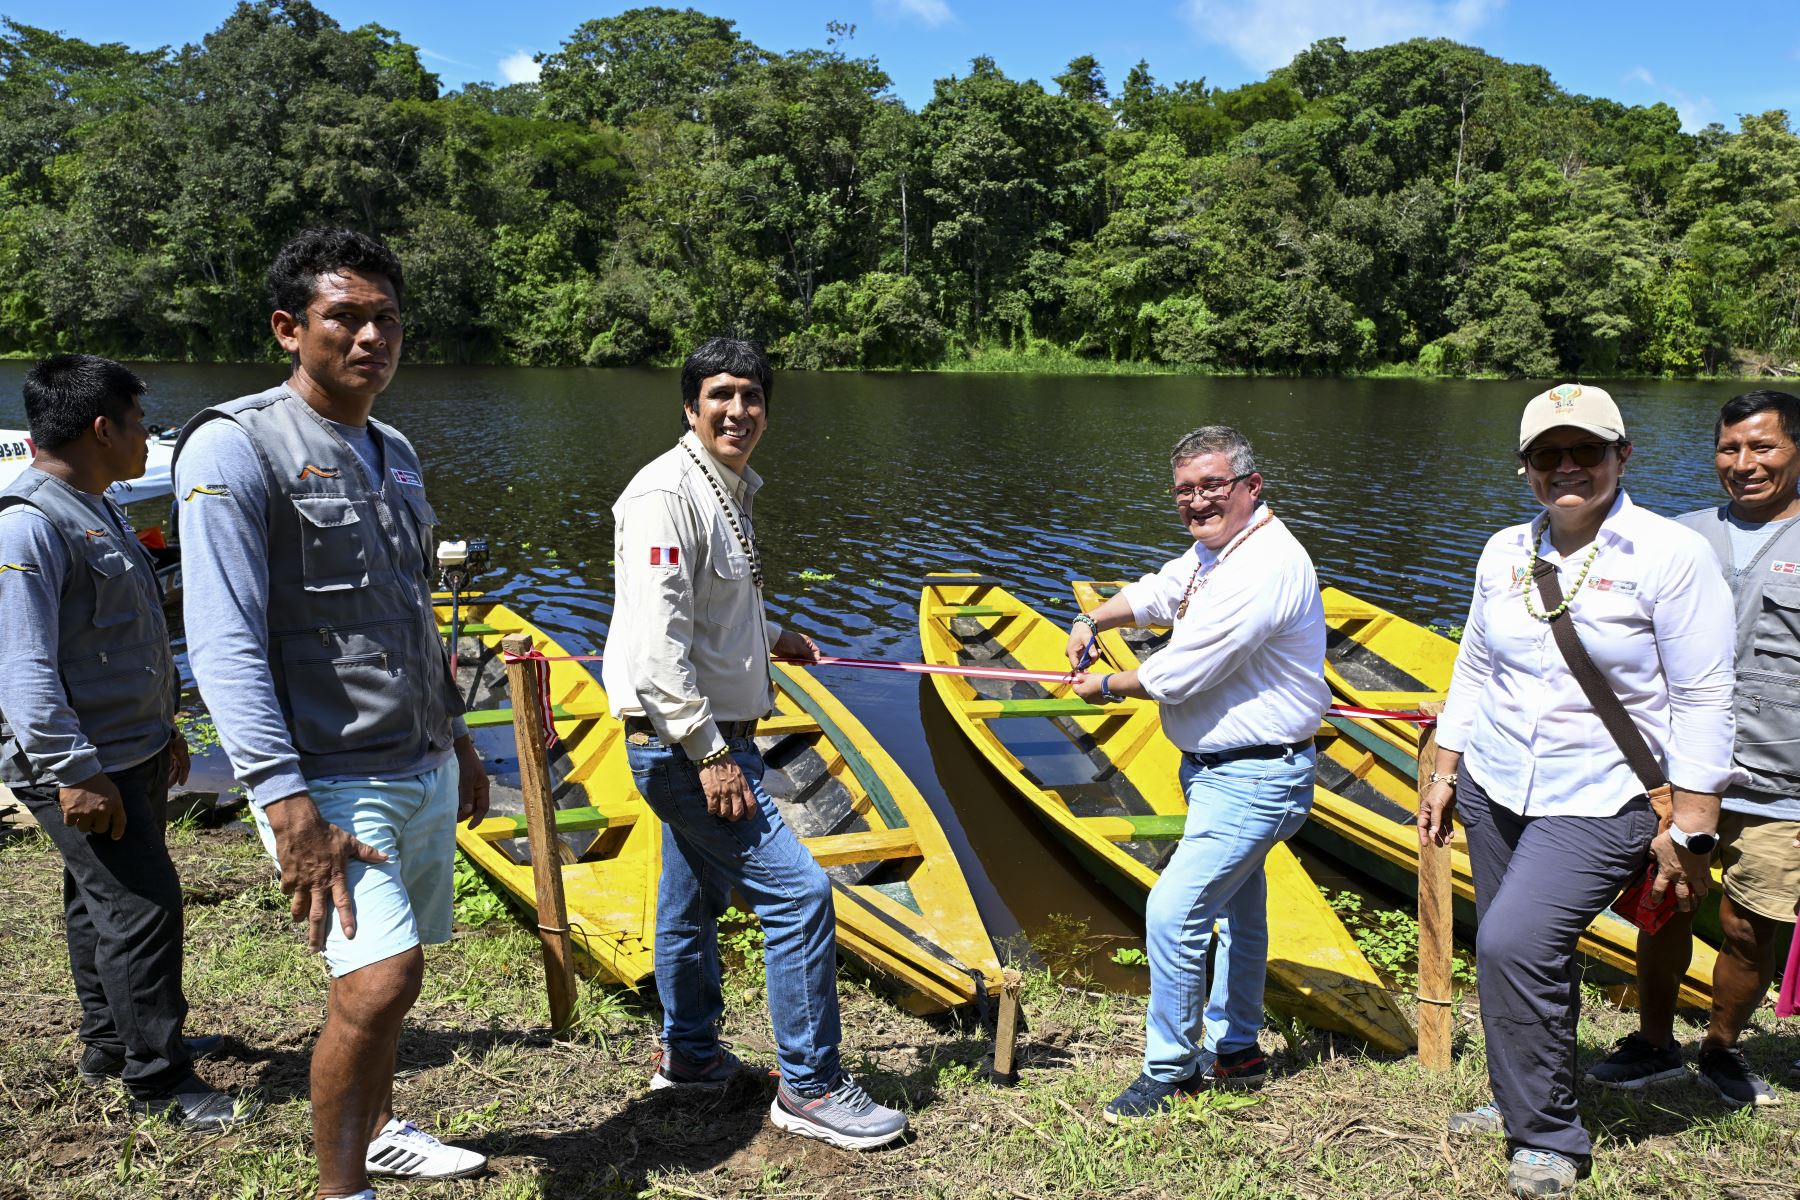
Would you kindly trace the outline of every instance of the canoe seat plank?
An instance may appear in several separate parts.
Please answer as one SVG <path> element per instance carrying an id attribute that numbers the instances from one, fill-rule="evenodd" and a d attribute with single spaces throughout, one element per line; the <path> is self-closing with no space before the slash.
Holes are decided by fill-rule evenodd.
<path id="1" fill-rule="evenodd" d="M 1025 699 L 969 702 L 962 707 L 969 717 L 982 719 L 1036 717 L 1123 715 L 1119 711 L 1091 704 L 1078 698 L 1039 698 Z"/>
<path id="2" fill-rule="evenodd" d="M 878 829 L 804 839 L 803 843 L 821 867 L 919 856 L 921 852 L 915 835 L 911 829 L 905 827 L 896 830 Z"/>
<path id="3" fill-rule="evenodd" d="M 505 632 L 498 627 L 483 622 L 466 622 L 458 624 L 457 629 L 459 636 L 469 636 L 490 635 Z M 449 636 L 452 627 L 447 622 L 439 625 L 438 631 L 440 636 Z"/>
<path id="4" fill-rule="evenodd" d="M 1137 816 L 1104 816 L 1085 818 L 1085 823 L 1097 833 L 1112 842 L 1146 840 L 1177 840 L 1184 835 L 1186 815 L 1166 815 L 1156 814 Z"/>
<path id="5" fill-rule="evenodd" d="M 819 724 L 804 713 L 777 713 L 771 716 L 763 718 L 757 725 L 756 734 L 760 737 L 782 737 L 797 733 L 812 733 L 819 729 Z"/>
<path id="6" fill-rule="evenodd" d="M 970 605 L 944 605 L 932 606 L 929 611 L 930 616 L 940 618 L 967 617 L 1000 617 L 1017 615 L 1017 610 L 989 605 L 968 604 Z"/>
<path id="7" fill-rule="evenodd" d="M 508 707 L 474 711 L 463 714 L 468 728 L 484 728 L 511 724 L 513 719 L 512 709 Z M 600 710 L 586 711 L 572 711 L 561 705 L 556 705 L 552 707 L 555 721 L 578 721 L 599 719 L 607 714 Z"/>
<path id="8" fill-rule="evenodd" d="M 558 809 L 555 814 L 555 828 L 558 833 L 588 832 L 634 824 L 638 818 L 635 812 L 603 812 L 591 806 L 569 809 Z M 522 814 L 488 817 L 471 831 L 476 836 L 489 841 L 507 840 L 526 836 L 528 832 L 527 818 Z"/>

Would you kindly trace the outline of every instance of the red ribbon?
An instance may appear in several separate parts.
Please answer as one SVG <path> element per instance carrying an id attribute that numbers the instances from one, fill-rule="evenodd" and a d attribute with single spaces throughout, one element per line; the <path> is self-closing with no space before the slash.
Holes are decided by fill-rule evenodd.
<path id="1" fill-rule="evenodd" d="M 544 743 L 546 750 L 553 749 L 559 740 L 554 723 L 554 710 L 549 685 L 549 671 L 533 666 L 533 672 L 536 677 L 538 698 L 541 710 L 544 733 Z M 508 664 L 523 662 L 544 663 L 555 661 L 570 661 L 565 657 L 550 657 L 535 648 L 523 655 L 514 655 L 503 651 L 502 658 Z M 600 656 L 583 656 L 584 658 L 597 660 Z"/>

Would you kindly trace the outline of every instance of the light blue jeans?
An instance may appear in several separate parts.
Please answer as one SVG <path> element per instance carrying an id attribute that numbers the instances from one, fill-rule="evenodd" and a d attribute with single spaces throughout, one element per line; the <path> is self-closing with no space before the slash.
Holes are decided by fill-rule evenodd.
<path id="1" fill-rule="evenodd" d="M 1146 916 L 1151 991 L 1146 1030 L 1145 1074 L 1171 1084 L 1191 1077 L 1199 1065 L 1202 1049 L 1223 1053 L 1252 1047 L 1261 1028 L 1268 952 L 1267 901 L 1264 860 L 1274 845 L 1292 836 L 1306 820 L 1312 801 L 1317 755 L 1311 748 L 1278 758 L 1245 758 L 1209 765 L 1184 755 L 1180 778 L 1189 805 L 1183 838 L 1148 898 Z M 1217 942 L 1210 993 L 1205 980 L 1207 950 L 1216 930 Z"/>
<path id="2" fill-rule="evenodd" d="M 804 1096 L 820 1095 L 840 1081 L 840 1021 L 836 982 L 835 916 L 830 879 L 784 822 L 762 783 L 764 764 L 751 739 L 730 739 L 728 745 L 756 795 L 758 812 L 732 823 L 709 814 L 696 767 L 680 747 L 667 747 L 654 737 L 648 745 L 627 744 L 628 758 L 637 788 L 664 825 L 655 950 L 655 977 L 664 1012 L 664 1045 L 692 1061 L 704 1063 L 718 1051 L 717 1023 L 723 1010 L 717 924 L 735 886 L 761 920 L 765 939 L 767 1001 L 782 1078 L 790 1090 Z"/>

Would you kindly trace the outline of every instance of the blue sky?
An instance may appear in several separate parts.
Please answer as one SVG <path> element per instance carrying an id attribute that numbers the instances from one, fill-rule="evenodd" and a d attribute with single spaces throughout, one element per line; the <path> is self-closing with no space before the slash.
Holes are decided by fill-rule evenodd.
<path id="1" fill-rule="evenodd" d="M 776 52 L 823 44 L 827 20 L 855 23 L 854 53 L 879 58 L 903 98 L 915 108 L 929 100 L 933 79 L 965 71 L 970 56 L 989 53 L 1009 75 L 1049 80 L 1075 54 L 1094 53 L 1115 85 L 1140 57 L 1164 83 L 1203 76 L 1213 86 L 1231 86 L 1262 77 L 1316 37 L 1344 34 L 1354 49 L 1419 36 L 1450 36 L 1510 60 L 1543 64 L 1566 89 L 1640 105 L 1662 100 L 1677 108 L 1689 130 L 1716 120 L 1735 128 L 1737 114 L 1780 107 L 1800 113 L 1800 4 L 1792 0 L 1744 0 L 1714 8 L 1665 0 L 1147 0 L 764 0 L 685 0 L 704 11 L 735 19 L 742 34 Z M 529 77 L 535 52 L 554 51 L 582 20 L 618 12 L 628 5 L 540 0 L 516 7 L 469 0 L 386 0 L 377 4 L 322 0 L 319 5 L 348 28 L 374 19 L 423 49 L 446 85 Z M 140 49 L 198 41 L 231 11 L 229 0 L 79 0 L 0 0 L 0 15 L 93 41 L 119 41 Z"/>

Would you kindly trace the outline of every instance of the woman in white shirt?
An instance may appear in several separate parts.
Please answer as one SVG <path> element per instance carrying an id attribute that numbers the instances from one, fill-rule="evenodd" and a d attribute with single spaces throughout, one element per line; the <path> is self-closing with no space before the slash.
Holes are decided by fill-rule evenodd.
<path id="1" fill-rule="evenodd" d="M 1709 852 L 1720 792 L 1731 776 L 1734 609 L 1711 552 L 1699 534 L 1633 505 L 1620 483 L 1632 449 L 1617 407 L 1602 389 L 1567 383 L 1533 398 L 1522 417 L 1518 452 L 1542 514 L 1491 537 L 1480 558 L 1469 617 L 1438 736 L 1439 750 L 1420 810 L 1420 837 L 1446 843 L 1455 812 L 1464 822 L 1476 890 L 1478 986 L 1494 1104 L 1451 1117 L 1452 1132 L 1505 1132 L 1512 1156 L 1508 1182 L 1516 1196 L 1565 1195 L 1588 1169 L 1592 1145 L 1577 1112 L 1574 1091 L 1579 990 L 1574 951 L 1581 932 L 1656 856 L 1659 888 L 1671 886 L 1685 908 L 1707 888 L 1706 855 L 1682 847 L 1689 835 Z M 1675 835 L 1661 833 L 1642 784 L 1578 685 L 1556 644 L 1550 623 L 1566 610 L 1583 645 L 1649 744 L 1675 790 Z M 1560 606 L 1546 604 L 1533 580 L 1539 562 L 1554 568 L 1564 597 Z"/>

